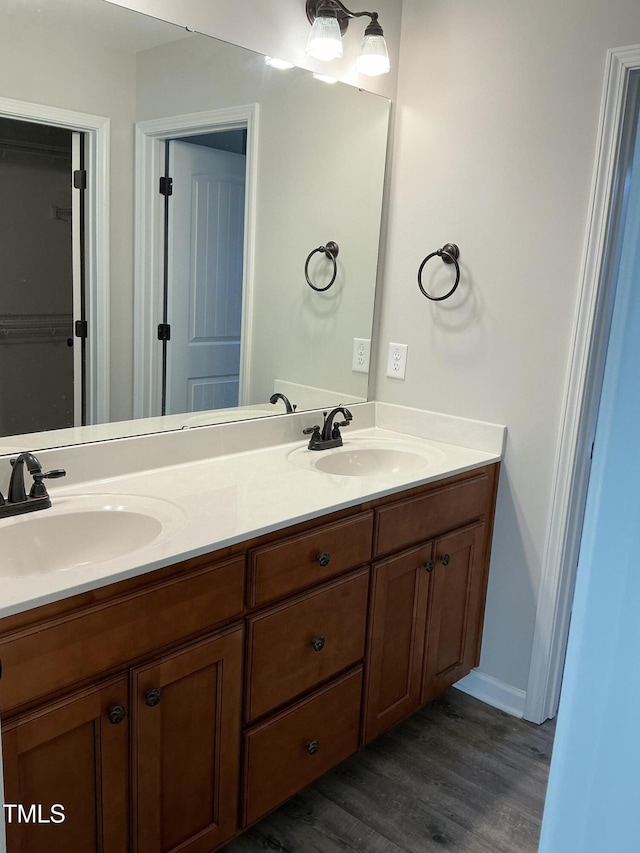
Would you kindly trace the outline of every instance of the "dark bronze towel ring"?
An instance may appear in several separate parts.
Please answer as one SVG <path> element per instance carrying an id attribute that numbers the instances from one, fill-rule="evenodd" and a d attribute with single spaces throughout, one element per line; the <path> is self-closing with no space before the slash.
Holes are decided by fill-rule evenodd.
<path id="1" fill-rule="evenodd" d="M 336 259 L 339 252 L 339 245 L 333 241 L 329 241 L 325 246 L 320 246 L 312 251 L 308 256 L 305 263 L 305 277 L 308 284 L 312 289 L 318 292 L 322 292 L 327 290 L 334 284 L 337 274 L 337 263 Z M 327 258 L 333 262 L 333 274 L 331 279 L 325 287 L 317 287 L 310 281 L 308 270 L 309 263 L 312 257 L 315 253 L 324 253 Z"/>
<path id="2" fill-rule="evenodd" d="M 458 286 L 460 279 L 460 268 L 458 262 L 460 252 L 458 246 L 452 243 L 447 243 L 442 248 L 431 253 L 422 262 L 418 271 L 418 281 L 419 289 L 425 297 L 433 301 L 441 301 L 447 299 L 454 293 Z M 456 273 L 455 281 L 451 289 L 445 295 L 438 297 L 430 295 L 425 289 L 422 283 L 422 271 L 428 261 L 435 256 L 441 257 L 444 263 L 455 265 Z"/>

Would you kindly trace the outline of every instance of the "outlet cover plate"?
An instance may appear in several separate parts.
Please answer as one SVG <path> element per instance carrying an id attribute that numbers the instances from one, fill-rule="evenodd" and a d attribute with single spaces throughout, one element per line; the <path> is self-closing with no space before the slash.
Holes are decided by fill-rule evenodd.
<path id="1" fill-rule="evenodd" d="M 390 342 L 388 352 L 387 368 L 386 375 L 391 378 L 403 380 L 405 379 L 408 345 Z"/>
<path id="2" fill-rule="evenodd" d="M 352 366 L 352 371 L 356 372 L 369 373 L 370 359 L 371 343 L 370 339 L 363 339 L 353 338 Z"/>

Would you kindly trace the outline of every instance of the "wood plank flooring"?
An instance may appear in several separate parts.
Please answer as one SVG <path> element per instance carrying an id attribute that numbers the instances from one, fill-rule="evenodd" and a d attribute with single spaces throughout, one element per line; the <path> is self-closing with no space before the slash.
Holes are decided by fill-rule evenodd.
<path id="1" fill-rule="evenodd" d="M 536 853 L 554 731 L 553 721 L 537 726 L 511 717 L 453 688 L 329 773 L 225 847 L 223 853 L 255 853 L 266 850 L 293 853 L 426 853 L 439 850 L 463 853 Z"/>

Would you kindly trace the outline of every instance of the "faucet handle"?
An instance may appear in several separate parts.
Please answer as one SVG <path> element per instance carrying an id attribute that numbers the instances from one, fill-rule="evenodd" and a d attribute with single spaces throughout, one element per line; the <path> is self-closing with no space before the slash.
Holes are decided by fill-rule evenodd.
<path id="1" fill-rule="evenodd" d="M 33 484 L 29 493 L 30 498 L 46 497 L 47 495 L 46 487 L 44 486 L 43 479 L 56 479 L 66 476 L 66 470 L 62 469 L 54 469 L 48 472 L 44 472 L 40 471 L 33 474 Z"/>
<path id="2" fill-rule="evenodd" d="M 319 425 L 315 425 L 308 428 L 303 428 L 303 435 L 311 435 L 308 445 L 308 450 L 318 450 L 321 446 L 322 438 Z"/>

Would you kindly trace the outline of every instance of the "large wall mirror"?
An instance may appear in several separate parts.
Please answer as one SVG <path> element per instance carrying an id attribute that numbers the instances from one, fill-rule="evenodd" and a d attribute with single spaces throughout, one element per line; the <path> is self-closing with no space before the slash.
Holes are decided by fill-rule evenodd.
<path id="1" fill-rule="evenodd" d="M 298 411 L 367 399 L 367 342 L 371 339 L 389 112 L 389 100 L 344 84 L 329 85 L 301 69 L 277 69 L 258 54 L 100 0 L 0 0 L 0 256 L 0 453 L 284 413 L 285 396 Z M 336 257 L 324 250 L 331 241 L 339 247 Z"/>

